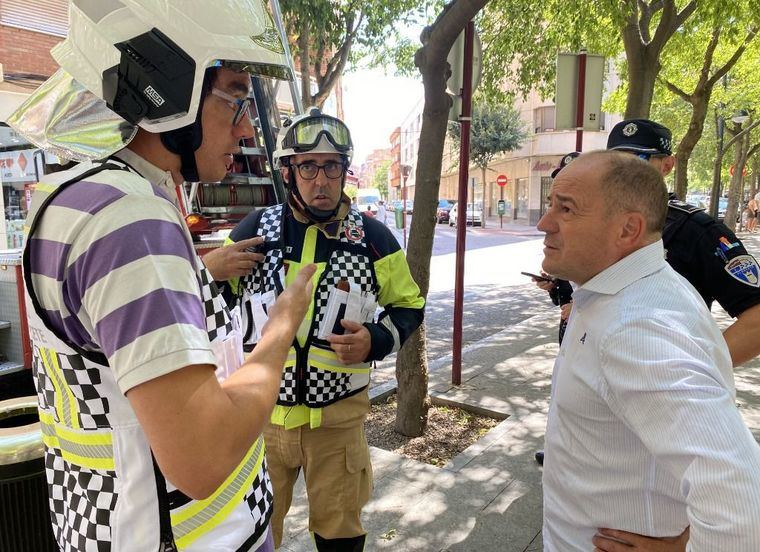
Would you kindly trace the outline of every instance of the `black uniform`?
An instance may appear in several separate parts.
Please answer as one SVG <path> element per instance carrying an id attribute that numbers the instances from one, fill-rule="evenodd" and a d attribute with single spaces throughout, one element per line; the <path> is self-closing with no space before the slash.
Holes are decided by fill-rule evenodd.
<path id="1" fill-rule="evenodd" d="M 749 308 L 760 303 L 760 268 L 757 262 L 731 230 L 707 214 L 704 210 L 681 201 L 671 194 L 663 238 L 667 261 L 672 267 L 695 287 L 709 307 L 715 299 L 731 317 L 736 317 Z"/>

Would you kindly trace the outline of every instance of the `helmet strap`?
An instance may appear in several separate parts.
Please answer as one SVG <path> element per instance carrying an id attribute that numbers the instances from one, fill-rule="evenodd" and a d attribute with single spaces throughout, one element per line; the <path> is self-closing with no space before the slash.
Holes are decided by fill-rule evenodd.
<path id="1" fill-rule="evenodd" d="M 303 199 L 296 183 L 294 174 L 291 169 L 289 178 L 285 183 L 288 188 L 289 192 L 293 199 L 290 203 L 293 208 L 306 218 L 311 221 L 318 224 L 330 222 L 336 219 L 341 203 L 340 198 L 334 209 L 327 211 L 313 208 L 307 205 Z M 341 195 L 345 185 L 345 173 L 341 180 Z"/>
<path id="2" fill-rule="evenodd" d="M 207 70 L 202 86 L 198 109 L 195 122 L 180 128 L 160 133 L 162 144 L 171 152 L 180 156 L 180 172 L 186 182 L 199 182 L 199 177 L 195 153 L 200 147 L 203 140 L 202 113 L 206 98 L 212 87 L 213 74 L 212 70 Z"/>
<path id="3" fill-rule="evenodd" d="M 202 143 L 203 135 L 199 110 L 199 114 L 195 122 L 181 128 L 160 133 L 160 137 L 163 145 L 171 152 L 180 156 L 180 171 L 186 182 L 199 182 L 199 178 L 195 153 Z"/>

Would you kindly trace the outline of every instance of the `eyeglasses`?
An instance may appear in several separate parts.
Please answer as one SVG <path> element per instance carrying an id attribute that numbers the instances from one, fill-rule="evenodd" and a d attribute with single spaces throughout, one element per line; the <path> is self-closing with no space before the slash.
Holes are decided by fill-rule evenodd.
<path id="1" fill-rule="evenodd" d="M 282 148 L 291 148 L 297 152 L 303 152 L 310 151 L 317 146 L 322 136 L 325 136 L 338 152 L 346 152 L 352 148 L 350 132 L 344 123 L 338 119 L 327 115 L 320 115 L 299 120 L 288 129 L 282 143 Z"/>
<path id="2" fill-rule="evenodd" d="M 243 118 L 243 117 L 248 115 L 250 103 L 250 98 L 243 99 L 237 98 L 217 88 L 212 88 L 211 93 L 212 94 L 226 101 L 231 109 L 235 110 L 233 117 L 233 126 L 238 125 Z"/>
<path id="3" fill-rule="evenodd" d="M 333 179 L 342 177 L 345 172 L 345 164 L 338 162 L 328 162 L 323 165 L 319 165 L 312 162 L 307 162 L 296 165 L 296 164 L 290 165 L 297 168 L 300 175 L 304 180 L 313 180 L 317 178 L 320 169 L 322 170 L 327 178 Z"/>

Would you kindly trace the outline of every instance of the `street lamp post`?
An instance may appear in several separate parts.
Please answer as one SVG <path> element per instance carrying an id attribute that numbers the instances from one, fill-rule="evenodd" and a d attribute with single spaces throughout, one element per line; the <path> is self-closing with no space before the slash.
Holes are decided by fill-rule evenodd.
<path id="1" fill-rule="evenodd" d="M 403 179 L 402 198 L 403 198 L 402 215 L 403 236 L 404 250 L 407 246 L 407 227 L 406 223 L 407 205 L 407 178 L 411 175 L 412 167 L 409 165 L 402 165 L 401 170 Z"/>

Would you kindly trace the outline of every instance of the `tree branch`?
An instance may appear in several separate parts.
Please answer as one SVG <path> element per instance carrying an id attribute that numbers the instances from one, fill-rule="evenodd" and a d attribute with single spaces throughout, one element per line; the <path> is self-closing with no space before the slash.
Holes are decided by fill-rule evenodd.
<path id="1" fill-rule="evenodd" d="M 697 6 L 697 0 L 692 0 L 678 13 L 674 0 L 663 0 L 662 16 L 652 40 L 649 44 L 653 51 L 658 56 L 674 32 L 683 24 L 686 19 L 693 14 Z"/>
<path id="2" fill-rule="evenodd" d="M 457 0 L 447 5 L 432 26 L 427 28 L 423 31 L 421 39 L 424 45 L 430 48 L 427 56 L 432 59 L 445 59 L 453 44 L 462 29 L 462 21 L 469 21 L 487 4 L 489 0 Z"/>
<path id="3" fill-rule="evenodd" d="M 692 96 L 683 90 L 673 83 L 666 79 L 659 79 L 665 86 L 670 92 L 679 97 L 688 103 L 692 104 L 693 100 Z"/>
<path id="4" fill-rule="evenodd" d="M 301 28 L 298 38 L 299 60 L 301 83 L 301 91 L 302 101 L 305 107 L 312 104 L 309 100 L 311 97 L 311 85 L 309 72 L 310 62 L 309 58 L 310 46 L 310 28 L 308 22 L 304 22 Z"/>
<path id="5" fill-rule="evenodd" d="M 697 85 L 695 87 L 695 91 L 706 88 L 706 86 L 710 81 L 709 76 L 713 61 L 714 53 L 719 43 L 722 30 L 720 26 L 713 28 L 711 37 L 704 54 L 703 63 Z"/>
<path id="6" fill-rule="evenodd" d="M 720 68 L 715 72 L 708 82 L 712 85 L 716 83 L 735 65 L 746 49 L 751 41 L 756 37 L 758 31 L 758 27 L 752 27 L 748 33 L 743 42 L 737 49 L 729 60 Z"/>

